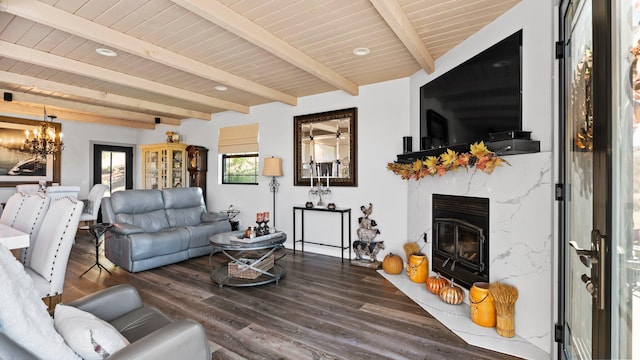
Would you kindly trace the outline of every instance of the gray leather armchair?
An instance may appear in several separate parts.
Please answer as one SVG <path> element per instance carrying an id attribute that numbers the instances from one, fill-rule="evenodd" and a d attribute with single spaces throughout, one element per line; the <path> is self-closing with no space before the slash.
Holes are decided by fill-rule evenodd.
<path id="1" fill-rule="evenodd" d="M 100 291 L 67 304 L 88 312 L 110 323 L 131 343 L 127 346 L 107 357 L 108 360 L 127 359 L 194 359 L 211 360 L 211 354 L 204 328 L 198 323 L 192 320 L 184 319 L 173 321 L 158 310 L 144 305 L 136 289 L 129 285 L 118 285 Z M 23 348 L 0 332 L 0 359 L 37 359 L 38 357 Z"/>

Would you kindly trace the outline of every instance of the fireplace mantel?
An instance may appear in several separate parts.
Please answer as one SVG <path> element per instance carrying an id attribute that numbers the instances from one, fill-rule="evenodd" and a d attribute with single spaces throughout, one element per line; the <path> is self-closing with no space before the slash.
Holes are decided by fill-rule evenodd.
<path id="1" fill-rule="evenodd" d="M 505 140 L 489 142 L 485 142 L 488 149 L 500 156 L 516 155 L 540 152 L 540 141 L 521 139 L 512 139 L 508 140 Z M 469 144 L 463 144 L 465 145 L 460 145 L 430 149 L 402 154 L 397 154 L 397 162 L 406 164 L 411 163 L 418 159 L 424 160 L 429 156 L 438 156 L 443 153 L 448 149 L 458 152 L 469 151 Z"/>

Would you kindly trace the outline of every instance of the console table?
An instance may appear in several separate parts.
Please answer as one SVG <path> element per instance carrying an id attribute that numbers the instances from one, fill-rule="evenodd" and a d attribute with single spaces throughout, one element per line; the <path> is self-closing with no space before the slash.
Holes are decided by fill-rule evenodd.
<path id="1" fill-rule="evenodd" d="M 341 259 L 344 263 L 344 250 L 348 250 L 349 254 L 348 258 L 351 262 L 351 208 L 341 208 L 329 209 L 325 207 L 316 207 L 308 208 L 304 206 L 293 206 L 293 235 L 294 239 L 293 244 L 293 250 L 294 256 L 296 251 L 296 243 L 301 242 L 301 251 L 304 252 L 304 246 L 305 242 L 304 237 L 304 223 L 305 225 L 304 214 L 307 211 L 316 211 L 334 213 L 340 214 L 341 230 L 341 241 L 340 245 L 334 245 L 325 243 L 311 242 L 307 241 L 307 243 L 317 245 L 341 248 Z M 296 239 L 296 213 L 299 211 L 301 215 L 301 230 L 300 239 Z M 344 222 L 345 215 L 348 215 L 348 225 L 347 229 L 348 237 L 348 242 L 346 247 L 344 243 L 345 235 L 345 220 Z"/>

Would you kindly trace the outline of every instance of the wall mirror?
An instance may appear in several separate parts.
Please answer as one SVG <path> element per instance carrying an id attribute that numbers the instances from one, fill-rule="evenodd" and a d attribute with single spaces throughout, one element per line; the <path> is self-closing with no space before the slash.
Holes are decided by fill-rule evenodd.
<path id="1" fill-rule="evenodd" d="M 296 116 L 294 118 L 294 169 L 295 175 L 294 186 L 310 186 L 312 175 L 314 186 L 319 178 L 325 186 L 328 179 L 330 186 L 357 186 L 357 108 L 344 109 L 320 113 Z"/>

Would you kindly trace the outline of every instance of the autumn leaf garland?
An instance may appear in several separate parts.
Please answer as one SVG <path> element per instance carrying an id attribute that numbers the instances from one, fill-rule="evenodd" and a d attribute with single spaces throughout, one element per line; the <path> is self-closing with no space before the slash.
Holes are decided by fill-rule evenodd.
<path id="1" fill-rule="evenodd" d="M 483 141 L 470 145 L 470 152 L 458 153 L 450 149 L 438 156 L 429 156 L 423 160 L 418 159 L 412 163 L 404 164 L 392 162 L 387 164 L 387 169 L 398 175 L 403 179 L 414 179 L 418 180 L 428 176 L 442 176 L 451 170 L 456 171 L 461 167 L 467 170 L 474 167 L 490 175 L 496 167 L 505 164 L 509 165 L 509 163 L 488 149 Z"/>

